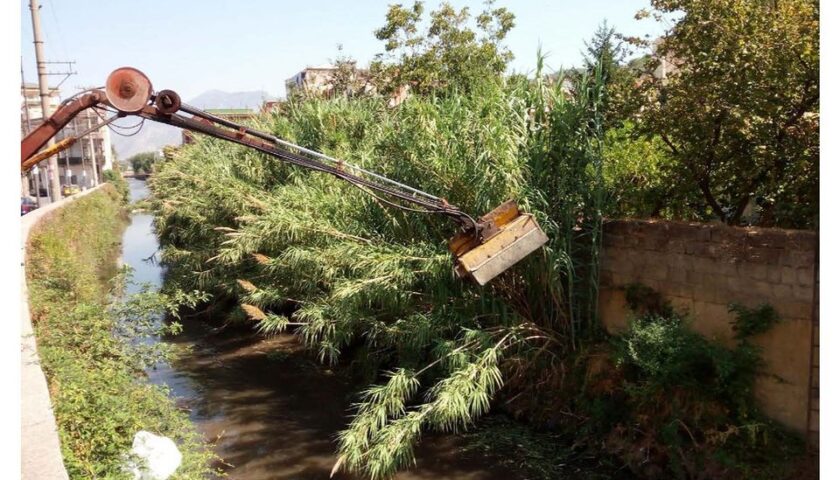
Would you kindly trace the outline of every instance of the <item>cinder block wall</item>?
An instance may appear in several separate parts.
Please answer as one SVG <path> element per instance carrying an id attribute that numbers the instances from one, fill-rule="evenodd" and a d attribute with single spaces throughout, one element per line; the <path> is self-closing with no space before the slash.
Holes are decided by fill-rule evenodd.
<path id="1" fill-rule="evenodd" d="M 814 275 L 815 233 L 808 231 L 732 227 L 716 224 L 688 223 L 645 220 L 612 220 L 605 222 L 601 274 L 600 315 L 609 332 L 614 333 L 626 327 L 630 312 L 625 302 L 624 287 L 637 281 L 658 291 L 677 308 L 687 313 L 693 330 L 731 346 L 734 342 L 730 322 L 734 318 L 728 311 L 728 305 L 734 302 L 753 307 L 767 301 L 779 312 L 784 320 L 770 331 L 756 338 L 755 343 L 762 347 L 769 375 L 763 375 L 757 380 L 756 393 L 759 404 L 768 416 L 801 433 L 806 432 L 810 352 L 811 314 Z"/>

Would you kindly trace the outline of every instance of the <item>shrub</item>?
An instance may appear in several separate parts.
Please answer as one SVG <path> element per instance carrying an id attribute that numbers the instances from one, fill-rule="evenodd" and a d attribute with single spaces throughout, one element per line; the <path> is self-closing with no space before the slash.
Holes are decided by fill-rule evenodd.
<path id="1" fill-rule="evenodd" d="M 115 167 L 115 168 L 103 171 L 102 174 L 102 180 L 111 183 L 115 187 L 120 196 L 122 203 L 129 203 L 130 195 L 128 182 L 123 178 L 119 169 Z"/>
<path id="2" fill-rule="evenodd" d="M 616 370 L 607 369 L 591 381 L 577 409 L 581 412 L 588 412 L 595 432 L 606 437 L 606 448 L 627 463 L 635 473 L 652 478 L 666 475 L 677 478 L 718 477 L 731 478 L 787 478 L 794 458 L 801 456 L 801 442 L 759 414 L 754 398 L 754 383 L 763 366 L 760 349 L 747 342 L 751 336 L 766 331 L 779 317 L 772 308 L 764 304 L 754 309 L 733 305 L 731 311 L 737 315 L 732 328 L 739 343 L 732 350 L 691 331 L 683 318 L 655 292 L 637 284 L 627 290 L 628 302 L 640 312 L 630 323 L 627 331 L 613 340 L 611 349 Z M 621 389 L 603 389 L 604 381 L 618 376 L 623 384 Z"/>

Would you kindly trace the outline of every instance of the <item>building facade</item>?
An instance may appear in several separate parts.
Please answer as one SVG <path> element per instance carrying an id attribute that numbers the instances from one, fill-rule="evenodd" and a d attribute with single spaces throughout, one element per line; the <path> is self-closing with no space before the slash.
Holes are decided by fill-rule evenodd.
<path id="1" fill-rule="evenodd" d="M 290 97 L 294 95 L 326 95 L 330 93 L 333 87 L 332 82 L 333 77 L 338 68 L 333 65 L 323 65 L 315 67 L 307 67 L 285 81 L 286 93 L 286 97 Z"/>
<path id="2" fill-rule="evenodd" d="M 103 171 L 112 169 L 114 160 L 110 134 L 108 127 L 102 127 L 80 139 L 70 148 L 58 154 L 59 181 L 61 185 L 75 185 L 83 189 L 91 188 L 101 182 Z M 40 92 L 37 84 L 28 83 L 21 86 L 21 132 L 22 136 L 38 127 L 44 121 L 41 106 Z M 49 162 L 44 161 L 36 171 L 22 176 L 22 196 L 46 197 L 49 180 Z M 87 109 L 79 114 L 55 136 L 55 141 L 74 136 L 103 121 L 92 109 Z M 60 91 L 53 87 L 50 91 L 50 101 L 51 113 L 61 104 Z"/>
<path id="3" fill-rule="evenodd" d="M 112 169 L 114 160 L 111 145 L 111 131 L 106 127 L 94 131 L 78 141 L 70 148 L 58 154 L 58 162 L 61 173 L 60 181 L 62 185 L 77 185 L 83 189 L 90 188 L 100 183 L 103 171 Z M 89 109 L 82 112 L 55 136 L 57 141 L 71 136 L 75 136 L 103 121 L 93 110 Z"/>

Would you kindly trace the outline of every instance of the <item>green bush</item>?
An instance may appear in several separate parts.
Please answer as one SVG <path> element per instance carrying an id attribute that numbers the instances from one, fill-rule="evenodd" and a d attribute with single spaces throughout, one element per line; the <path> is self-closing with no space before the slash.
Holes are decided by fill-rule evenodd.
<path id="1" fill-rule="evenodd" d="M 115 168 L 103 171 L 102 176 L 103 181 L 113 184 L 120 196 L 123 203 L 128 203 L 130 198 L 128 182 L 123 178 L 119 169 L 115 167 Z"/>
<path id="2" fill-rule="evenodd" d="M 577 408 L 591 416 L 592 429 L 605 439 L 608 451 L 619 456 L 637 474 L 652 478 L 667 476 L 677 478 L 717 477 L 734 478 L 788 478 L 795 459 L 802 458 L 802 445 L 800 441 L 760 414 L 755 403 L 754 384 L 764 365 L 759 348 L 748 342 L 749 338 L 770 328 L 778 319 L 778 314 L 768 305 L 751 308 L 733 305 L 733 334 L 739 341 L 734 348 L 728 348 L 690 330 L 685 319 L 651 290 L 638 286 L 628 289 L 628 302 L 641 313 L 630 321 L 627 331 L 613 340 L 611 350 L 616 369 L 590 383 L 601 386 L 611 378 L 620 378 L 621 390 L 591 388 Z M 652 300 L 644 301 L 645 291 Z"/>
<path id="3" fill-rule="evenodd" d="M 656 137 L 648 138 L 640 134 L 634 122 L 627 120 L 622 125 L 606 130 L 604 144 L 604 175 L 608 198 L 605 214 L 614 218 L 644 218 L 655 217 L 686 220 L 705 220 L 705 204 L 703 199 L 678 171 L 676 162 L 666 151 L 666 146 L 662 140 Z"/>

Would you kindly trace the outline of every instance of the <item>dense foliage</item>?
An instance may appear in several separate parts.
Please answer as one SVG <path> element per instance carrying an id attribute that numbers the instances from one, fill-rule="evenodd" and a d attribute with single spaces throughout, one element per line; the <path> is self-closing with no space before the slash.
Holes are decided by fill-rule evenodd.
<path id="1" fill-rule="evenodd" d="M 378 88 L 385 93 L 391 93 L 407 86 L 413 93 L 423 95 L 446 89 L 468 91 L 487 78 L 496 78 L 503 74 L 512 55 L 502 42 L 514 25 L 514 15 L 505 8 L 493 8 L 493 0 L 486 2 L 486 9 L 473 19 L 468 8 L 456 9 L 447 2 L 443 2 L 437 10 L 431 12 L 427 20 L 423 16 L 425 8 L 422 1 L 415 1 L 411 7 L 405 7 L 400 4 L 391 5 L 386 15 L 386 24 L 375 32 L 376 38 L 385 42 L 385 53 L 379 55 L 371 64 L 371 73 Z M 427 27 L 425 32 L 420 31 L 422 27 Z"/>
<path id="2" fill-rule="evenodd" d="M 170 281 L 183 288 L 212 290 L 217 299 L 232 298 L 242 304 L 240 319 L 254 322 L 266 334 L 290 327 L 325 360 L 334 362 L 344 355 L 362 364 L 383 382 L 364 393 L 355 419 L 341 438 L 341 467 L 379 478 L 411 463 L 412 446 L 423 429 L 459 430 L 488 409 L 494 393 L 534 359 L 574 349 L 593 327 L 601 184 L 598 131 L 582 126 L 599 124 L 584 88 L 579 98 L 567 99 L 559 88 L 546 86 L 540 78 L 507 84 L 494 80 L 473 87 L 473 95 L 454 94 L 432 101 L 416 96 L 392 110 L 379 98 L 315 100 L 289 105 L 286 114 L 261 119 L 259 127 L 306 146 L 343 158 L 440 196 L 474 214 L 484 213 L 511 197 L 536 215 L 551 239 L 549 246 L 483 290 L 455 278 L 445 244 L 454 227 L 446 219 L 393 209 L 336 178 L 302 170 L 223 142 L 203 139 L 160 164 L 150 185 L 155 197 L 156 227 L 164 247 L 162 260 L 170 265 Z"/>
<path id="3" fill-rule="evenodd" d="M 618 34 L 604 25 L 588 45 L 586 67 L 553 83 L 542 72 L 542 58 L 534 78 L 501 76 L 510 57 L 501 42 L 514 23 L 508 11 L 490 8 L 476 18 L 477 32 L 468 27 L 469 12 L 445 4 L 433 13 L 423 34 L 423 4 L 391 7 L 378 34 L 387 52 L 371 66 L 379 94 L 359 95 L 354 87 L 330 98 L 298 98 L 254 122 L 259 129 L 372 170 L 444 198 L 476 216 L 511 198 L 535 215 L 551 240 L 546 247 L 482 289 L 455 279 L 445 245 L 453 227 L 442 218 L 397 209 L 336 178 L 303 170 L 225 142 L 203 138 L 160 161 L 151 184 L 156 222 L 172 287 L 210 291 L 215 301 L 239 304 L 227 321 L 248 323 L 265 334 L 292 330 L 325 362 L 347 361 L 373 385 L 362 391 L 352 421 L 339 437 L 337 469 L 382 479 L 413 463 L 413 446 L 425 431 L 460 431 L 469 427 L 501 394 L 509 411 L 537 418 L 548 407 L 569 406 L 561 423 L 572 426 L 642 475 L 731 473 L 747 453 L 730 451 L 730 439 L 746 440 L 750 433 L 773 431 L 754 413 L 751 384 L 761 359 L 745 339 L 774 322 L 772 312 L 734 309 L 739 346 L 731 351 L 690 332 L 672 310 L 643 316 L 611 347 L 599 342 L 597 296 L 601 217 L 606 214 L 738 221 L 744 214 L 743 201 L 766 191 L 804 192 L 817 181 L 809 168 L 816 164 L 806 131 L 815 117 L 795 114 L 796 128 L 777 130 L 784 152 L 764 142 L 788 100 L 810 95 L 808 64 L 792 83 L 754 78 L 754 66 L 735 68 L 746 57 L 731 50 L 743 47 L 770 69 L 784 61 L 757 53 L 779 39 L 780 26 L 767 19 L 739 22 L 737 15 L 756 16 L 759 8 L 740 2 L 654 2 L 659 11 L 686 13 L 657 51 L 677 54 L 683 71 L 663 83 L 640 84 L 641 62 L 626 63 Z M 762 174 L 751 167 L 739 175 L 737 165 L 755 161 L 760 171 L 788 155 L 798 187 L 787 189 L 790 170 Z M 589 353 L 599 348 L 606 350 L 605 378 L 591 384 Z M 714 155 L 705 177 L 690 174 L 700 156 L 680 154 L 680 150 Z M 784 224 L 783 203 L 762 193 L 768 215 Z M 741 71 L 765 96 L 737 95 Z M 395 108 L 388 107 L 389 96 L 407 84 L 413 94 Z M 344 57 L 337 85 L 352 85 L 353 63 Z M 786 6 L 790 22 L 809 18 L 803 2 Z M 808 34 L 800 28 L 801 42 L 783 52 L 808 51 Z M 718 64 L 706 62 L 699 45 L 718 51 Z M 719 130 L 705 114 L 726 110 Z M 773 31 L 745 40 L 751 30 L 763 25 Z M 734 20 L 724 15 L 723 4 L 739 6 Z M 710 455 L 717 455 L 713 471 L 699 468 Z M 721 16 L 715 27 L 701 27 L 703 20 Z M 689 94 L 689 87 L 708 88 L 707 95 Z M 720 26 L 729 28 L 719 41 L 713 34 Z"/>
<path id="4" fill-rule="evenodd" d="M 148 174 L 152 172 L 153 164 L 159 159 L 159 155 L 155 152 L 143 152 L 134 155 L 125 161 L 130 164 L 135 174 Z"/>
<path id="5" fill-rule="evenodd" d="M 38 340 L 39 356 L 48 381 L 60 437 L 63 457 L 70 479 L 106 478 L 132 478 L 123 468 L 136 431 L 145 430 L 174 438 L 184 456 L 182 465 L 173 479 L 200 479 L 211 473 L 208 462 L 212 457 L 199 434 L 193 430 L 187 415 L 179 410 L 164 390 L 145 381 L 143 370 L 164 353 L 136 341 L 138 335 L 147 335 L 155 331 L 153 320 L 166 308 L 172 309 L 186 299 L 162 297 L 146 292 L 124 303 L 116 300 L 120 285 L 108 280 L 115 274 L 118 239 L 124 225 L 119 194 L 109 185 L 54 213 L 32 232 L 27 253 L 27 277 L 32 317 Z"/>
<path id="6" fill-rule="evenodd" d="M 708 216 L 736 225 L 753 210 L 756 223 L 794 227 L 814 226 L 817 210 L 819 146 L 819 6 L 816 0 L 755 1 L 751 0 L 652 0 L 653 14 L 679 17 L 666 36 L 656 43 L 652 68 L 664 63 L 667 73 L 664 79 L 650 77 L 637 96 L 643 103 L 641 117 L 643 130 L 663 141 L 677 164 L 670 176 L 686 179 L 703 198 Z"/>
<path id="7" fill-rule="evenodd" d="M 102 180 L 112 184 L 119 194 L 122 201 L 126 203 L 129 201 L 130 193 L 128 183 L 122 175 L 121 171 L 119 170 L 118 163 L 115 163 L 113 168 L 102 172 Z"/>
<path id="8" fill-rule="evenodd" d="M 675 478 L 788 478 L 791 474 L 791 460 L 802 456 L 801 443 L 758 413 L 754 397 L 754 383 L 763 366 L 760 349 L 749 341 L 753 336 L 766 332 L 778 321 L 778 314 L 766 304 L 753 309 L 738 305 L 732 307 L 734 336 L 739 340 L 735 348 L 728 348 L 690 330 L 684 317 L 650 290 L 628 288 L 629 295 L 641 292 L 648 297 L 641 302 L 628 298 L 628 304 L 635 305 L 637 314 L 631 321 L 628 330 L 612 341 L 611 361 L 603 364 L 601 369 L 589 369 L 586 389 L 576 411 L 589 417 L 584 430 L 599 432 L 598 438 L 605 438 L 607 450 L 619 456 L 626 465 L 637 474 L 649 478 L 660 478 L 666 474 Z"/>

